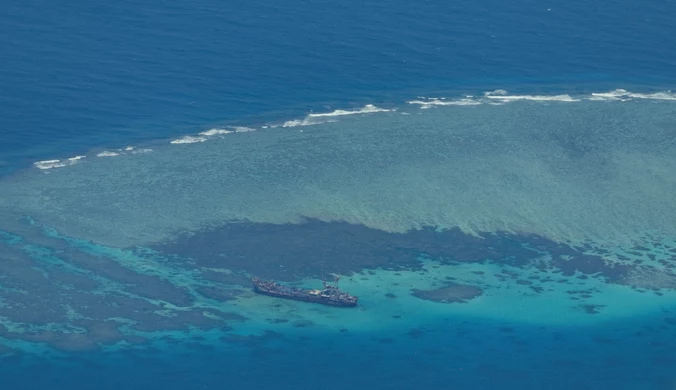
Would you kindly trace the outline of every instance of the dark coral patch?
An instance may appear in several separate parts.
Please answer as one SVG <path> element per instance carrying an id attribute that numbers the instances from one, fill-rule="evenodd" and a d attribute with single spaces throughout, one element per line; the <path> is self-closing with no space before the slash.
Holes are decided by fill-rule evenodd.
<path id="1" fill-rule="evenodd" d="M 191 326 L 206 329 L 227 329 L 226 321 L 244 320 L 232 314 L 211 310 L 192 311 L 188 310 L 169 311 L 163 316 L 155 313 L 163 308 L 163 301 L 187 304 L 193 300 L 184 291 L 156 277 L 151 277 L 133 272 L 110 260 L 75 250 L 69 251 L 67 258 L 62 258 L 47 249 L 32 246 L 30 255 L 23 253 L 24 245 L 6 246 L 4 252 L 9 257 L 3 263 L 2 284 L 4 288 L 0 298 L 9 303 L 3 308 L 3 315 L 11 321 L 16 321 L 11 331 L 4 327 L 0 327 L 0 335 L 6 338 L 45 343 L 57 349 L 68 351 L 94 351 L 105 345 L 125 341 L 131 344 L 143 343 L 148 340 L 140 336 L 126 335 L 118 329 L 119 319 L 133 323 L 132 329 L 151 332 L 172 329 L 187 329 Z M 117 290 L 101 294 L 96 290 L 112 286 Z M 55 329 L 49 324 L 59 324 Z M 159 305 L 152 299 L 160 299 Z M 24 293 L 27 288 L 31 294 Z"/>
<path id="2" fill-rule="evenodd" d="M 312 321 L 308 320 L 297 320 L 292 323 L 293 327 L 302 328 L 310 327 L 315 325 Z"/>
<path id="3" fill-rule="evenodd" d="M 269 318 L 265 320 L 268 321 L 266 322 L 273 324 L 280 324 L 289 322 L 289 320 L 288 319 L 280 318 Z"/>
<path id="4" fill-rule="evenodd" d="M 482 295 L 483 291 L 479 287 L 470 285 L 458 284 L 451 285 L 431 290 L 422 290 L 416 289 L 412 290 L 412 295 L 425 300 L 443 303 L 465 303 L 472 299 Z"/>
<path id="5" fill-rule="evenodd" d="M 306 223 L 281 225 L 248 223 L 230 223 L 220 227 L 176 237 L 173 241 L 156 244 L 155 249 L 185 257 L 191 258 L 201 266 L 207 268 L 220 267 L 233 270 L 242 271 L 265 278 L 292 281 L 307 277 L 322 277 L 331 273 L 349 274 L 379 267 L 390 269 L 421 269 L 421 263 L 414 258 L 418 250 L 409 245 L 392 245 L 397 241 L 391 234 L 361 226 L 344 223 L 327 223 L 316 221 L 310 221 Z"/>
<path id="6" fill-rule="evenodd" d="M 358 273 L 365 278 L 377 268 L 425 273 L 421 259 L 430 259 L 447 265 L 465 262 L 492 262 L 508 265 L 513 269 L 526 266 L 557 274 L 559 283 L 577 284 L 575 279 L 600 278 L 612 283 L 635 283 L 636 270 L 653 271 L 637 260 L 636 265 L 608 265 L 601 256 L 584 254 L 588 247 L 575 248 L 534 235 L 521 235 L 498 232 L 470 236 L 457 229 L 443 231 L 427 228 L 401 233 L 389 233 L 355 224 L 309 220 L 303 223 L 281 225 L 238 222 L 193 232 L 153 246 L 159 256 L 140 248 L 127 249 L 148 261 L 170 262 L 173 271 L 190 270 L 197 280 L 210 281 L 212 286 L 199 285 L 186 289 L 157 274 L 144 274 L 113 258 L 72 247 L 70 242 L 53 237 L 37 236 L 29 243 L 21 243 L 9 236 L 0 236 L 0 283 L 3 287 L 0 297 L 7 304 L 2 314 L 11 320 L 38 325 L 52 323 L 74 325 L 73 310 L 76 318 L 90 318 L 92 323 L 78 324 L 87 330 L 82 333 L 15 333 L 10 338 L 38 338 L 56 347 L 84 350 L 115 341 L 139 342 L 111 328 L 107 320 L 113 318 L 128 320 L 136 330 L 149 331 L 194 328 L 227 330 L 228 320 L 244 320 L 219 311 L 189 310 L 195 299 L 194 292 L 217 301 L 228 301 L 235 297 L 232 286 L 250 288 L 250 274 L 285 281 L 326 276 L 330 273 L 349 275 Z M 466 302 L 482 293 L 479 287 L 465 285 L 450 275 L 444 284 L 429 290 L 412 290 L 416 297 L 439 302 Z M 495 275 L 502 281 L 524 285 L 535 293 L 544 292 L 543 283 L 558 281 L 549 278 L 537 282 L 539 273 L 524 275 L 518 271 L 504 271 Z M 570 290 L 570 297 L 581 304 L 595 292 Z M 581 309 L 591 314 L 598 313 L 602 306 L 580 305 Z M 659 294 L 654 285 L 644 285 L 641 291 Z M 665 269 L 673 269 L 674 257 L 670 261 L 660 260 Z M 182 310 L 168 310 L 162 302 L 179 306 Z M 551 261 L 539 262 L 544 251 L 551 256 Z M 646 248 L 635 248 L 634 252 L 646 257 Z M 36 234 L 35 229 L 26 227 L 25 236 Z M 292 325 L 303 327 L 312 324 L 300 322 Z M 385 290 L 386 298 L 397 298 Z M 282 319 L 270 319 L 271 324 Z"/>
<path id="7" fill-rule="evenodd" d="M 332 273 L 351 275 L 356 273 L 371 274 L 377 269 L 425 271 L 419 259 L 427 258 L 446 263 L 493 261 L 514 267 L 533 266 L 570 277 L 578 273 L 584 278 L 591 276 L 602 277 L 614 284 L 625 279 L 634 266 L 607 264 L 601 256 L 582 253 L 590 248 L 576 248 L 535 235 L 512 234 L 501 232 L 482 233 L 478 236 L 468 235 L 458 229 L 442 230 L 426 228 L 399 233 L 390 233 L 360 225 L 341 222 L 326 222 L 310 219 L 298 224 L 276 224 L 236 222 L 179 235 L 169 241 L 153 244 L 153 249 L 193 260 L 198 267 L 228 269 L 240 273 L 285 281 L 293 281 L 305 278 L 320 278 Z M 500 280 L 521 279 L 517 272 L 504 271 L 497 275 Z M 551 254 L 552 260 L 546 263 L 538 262 L 544 252 Z M 525 279 L 518 282 L 526 284 Z"/>
<path id="8" fill-rule="evenodd" d="M 131 337 L 125 335 L 120 332 L 116 323 L 109 321 L 79 320 L 71 324 L 84 331 L 62 330 L 45 330 L 23 331 L 17 332 L 8 330 L 4 326 L 0 328 L 0 335 L 9 339 L 19 339 L 34 342 L 46 343 L 59 350 L 69 352 L 76 352 L 95 351 L 100 349 L 104 345 L 109 345 L 123 340 L 133 344 L 139 344 L 147 341 L 145 338 L 136 336 Z"/>
<path id="9" fill-rule="evenodd" d="M 605 305 L 585 304 L 583 304 L 579 306 L 579 307 L 588 314 L 596 314 L 600 313 L 601 309 L 605 307 Z"/>
<path id="10" fill-rule="evenodd" d="M 158 277 L 135 272 L 123 266 L 112 259 L 101 255 L 93 255 L 83 252 L 74 250 L 70 252 L 67 261 L 77 267 L 95 274 L 125 284 L 129 292 L 153 299 L 160 299 L 171 303 L 178 306 L 188 306 L 193 303 L 193 299 L 186 289 L 172 285 L 171 283 Z"/>

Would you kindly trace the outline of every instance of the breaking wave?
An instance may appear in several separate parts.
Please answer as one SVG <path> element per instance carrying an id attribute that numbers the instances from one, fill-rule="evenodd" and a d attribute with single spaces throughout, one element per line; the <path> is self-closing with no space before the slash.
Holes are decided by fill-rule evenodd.
<path id="1" fill-rule="evenodd" d="M 184 136 L 174 140 L 170 141 L 170 144 L 189 144 L 202 142 L 222 136 L 234 133 L 239 133 L 255 131 L 255 128 L 247 127 L 240 126 L 229 129 L 217 128 L 213 128 L 199 133 L 197 136 L 191 135 Z"/>
<path id="2" fill-rule="evenodd" d="M 207 141 L 208 138 L 204 136 L 183 136 L 183 137 L 170 141 L 171 144 L 189 144 Z"/>
<path id="3" fill-rule="evenodd" d="M 305 118 L 301 119 L 290 120 L 283 123 L 281 127 L 285 128 L 301 126 L 307 126 L 334 122 L 337 120 L 331 118 L 349 115 L 366 114 L 385 112 L 389 112 L 393 110 L 380 108 L 371 104 L 367 104 L 363 108 L 355 110 L 337 110 L 327 113 L 314 113 L 308 114 Z"/>
<path id="4" fill-rule="evenodd" d="M 479 96 L 469 95 L 459 98 L 433 97 L 421 97 L 406 102 L 411 105 L 416 105 L 423 109 L 447 106 L 461 106 L 474 107 L 482 105 L 500 105 L 522 101 L 554 103 L 574 103 L 584 101 L 610 101 L 625 102 L 637 100 L 676 101 L 676 94 L 669 90 L 660 92 L 644 93 L 633 92 L 623 89 L 617 89 L 606 92 L 594 92 L 589 94 L 574 96 L 567 94 L 556 94 L 552 95 L 510 94 L 507 90 L 497 89 L 492 91 L 488 91 Z M 358 109 L 337 109 L 333 111 L 324 113 L 310 113 L 303 118 L 284 121 L 280 124 L 269 124 L 249 127 L 243 126 L 224 128 L 213 128 L 191 135 L 185 135 L 169 141 L 170 145 L 180 145 L 197 144 L 216 139 L 220 139 L 231 134 L 252 132 L 260 129 L 304 127 L 338 122 L 341 117 L 368 114 L 395 112 L 396 108 L 382 108 L 372 104 L 368 104 Z M 86 156 L 82 155 L 71 158 L 40 161 L 33 164 L 37 169 L 44 170 L 73 166 Z M 148 148 L 136 149 L 128 147 L 123 149 L 107 150 L 96 153 L 96 157 L 115 157 L 132 154 L 146 153 L 153 150 Z"/>
<path id="5" fill-rule="evenodd" d="M 389 112 L 393 110 L 380 108 L 376 106 L 371 104 L 366 104 L 363 108 L 356 110 L 335 110 L 331 112 L 327 113 L 314 113 L 307 115 L 310 117 L 330 117 L 350 115 L 362 114 L 382 112 Z"/>
<path id="6" fill-rule="evenodd" d="M 57 159 L 53 160 L 47 160 L 35 162 L 34 165 L 37 168 L 41 170 L 45 170 L 64 167 L 74 165 L 76 164 L 87 156 L 77 156 L 61 160 Z"/>
<path id="7" fill-rule="evenodd" d="M 664 100 L 676 100 L 676 93 L 669 91 L 650 93 L 635 93 L 622 89 L 617 89 L 612 91 L 604 93 L 592 93 L 589 100 L 614 100 L 627 101 L 633 99 L 641 99 Z"/>
<path id="8" fill-rule="evenodd" d="M 671 126 L 674 108 L 670 92 L 637 94 L 620 90 L 582 96 L 556 95 L 517 95 L 498 90 L 477 97 L 467 96 L 457 99 L 418 99 L 438 109 L 421 111 L 380 109 L 376 106 L 309 115 L 304 119 L 327 121 L 311 131 L 285 131 L 282 126 L 210 129 L 174 140 L 200 139 L 182 148 L 166 142 L 141 160 L 121 157 L 138 151 L 134 149 L 112 149 L 102 152 L 108 158 L 56 160 L 35 163 L 39 169 L 64 168 L 65 175 L 32 175 L 28 170 L 0 184 L 0 209 L 22 210 L 75 236 L 82 236 L 118 246 L 160 240 L 173 232 L 231 220 L 277 223 L 299 222 L 303 216 L 326 221 L 341 220 L 396 233 L 428 226 L 459 228 L 470 234 L 497 230 L 539 234 L 558 241 L 630 241 L 650 230 L 676 236 L 676 204 L 672 201 L 676 188 L 676 146 Z M 63 226 L 59 210 L 68 210 L 72 217 L 83 215 L 78 221 Z M 92 207 L 107 217 L 103 222 L 84 216 Z M 44 194 L 24 198 L 25 193 Z M 618 97 L 631 99 L 617 104 Z M 598 104 L 601 97 L 611 104 Z M 116 164 L 106 164 L 114 156 Z"/>
<path id="9" fill-rule="evenodd" d="M 109 150 L 105 150 L 96 154 L 96 157 L 114 157 L 126 155 L 131 155 L 148 153 L 154 151 L 149 148 L 137 148 L 132 146 L 128 146 L 121 149 Z"/>
<path id="10" fill-rule="evenodd" d="M 584 100 L 595 101 L 630 101 L 634 99 L 669 100 L 676 100 L 676 94 L 670 91 L 666 91 L 650 93 L 638 93 L 630 92 L 624 89 L 616 89 L 612 91 L 606 92 L 591 93 L 586 95 L 572 96 L 568 94 L 546 95 L 516 95 L 510 94 L 505 90 L 500 89 L 492 91 L 486 92 L 480 97 L 469 95 L 462 98 L 426 97 L 421 97 L 415 100 L 408 101 L 408 104 L 417 105 L 424 109 L 431 108 L 437 106 L 472 106 L 484 104 L 501 104 L 518 101 L 559 102 L 579 102 Z"/>

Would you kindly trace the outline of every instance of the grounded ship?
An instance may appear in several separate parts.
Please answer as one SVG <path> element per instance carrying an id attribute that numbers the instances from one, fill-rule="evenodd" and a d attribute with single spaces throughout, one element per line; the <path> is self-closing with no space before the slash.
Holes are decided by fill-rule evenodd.
<path id="1" fill-rule="evenodd" d="M 275 282 L 262 280 L 258 278 L 253 278 L 252 280 L 255 292 L 270 296 L 300 301 L 310 302 L 333 306 L 344 307 L 353 307 L 357 306 L 358 298 L 340 290 L 337 286 L 337 282 L 331 285 L 324 281 L 324 290 L 314 289 L 304 289 L 285 286 Z"/>

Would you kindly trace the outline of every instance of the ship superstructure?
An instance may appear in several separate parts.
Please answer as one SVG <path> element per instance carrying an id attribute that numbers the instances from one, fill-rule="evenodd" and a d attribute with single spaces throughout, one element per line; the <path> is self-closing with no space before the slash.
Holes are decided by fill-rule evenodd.
<path id="1" fill-rule="evenodd" d="M 333 306 L 344 307 L 353 307 L 358 305 L 358 297 L 349 294 L 339 289 L 337 285 L 338 277 L 333 285 L 324 281 L 324 289 L 304 289 L 286 286 L 273 281 L 268 281 L 257 278 L 252 279 L 255 292 L 270 296 L 300 301 L 310 302 Z"/>

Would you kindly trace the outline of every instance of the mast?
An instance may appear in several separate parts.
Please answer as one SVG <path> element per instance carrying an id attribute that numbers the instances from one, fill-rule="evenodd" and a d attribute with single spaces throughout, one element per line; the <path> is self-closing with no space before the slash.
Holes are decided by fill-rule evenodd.
<path id="1" fill-rule="evenodd" d="M 324 276 L 322 279 L 324 287 L 324 289 L 332 288 L 335 289 L 339 290 L 338 283 L 339 279 L 340 281 L 340 276 L 335 274 L 331 274 L 334 278 L 333 284 L 330 284 L 330 282 L 327 282 L 326 278 Z"/>

